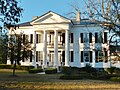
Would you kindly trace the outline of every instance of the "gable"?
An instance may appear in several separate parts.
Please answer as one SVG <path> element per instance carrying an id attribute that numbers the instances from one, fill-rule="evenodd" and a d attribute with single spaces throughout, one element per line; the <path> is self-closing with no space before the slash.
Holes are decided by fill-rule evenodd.
<path id="1" fill-rule="evenodd" d="M 70 23 L 72 21 L 60 15 L 50 11 L 49 12 L 39 17 L 31 22 L 31 24 L 48 24 L 61 23 Z"/>

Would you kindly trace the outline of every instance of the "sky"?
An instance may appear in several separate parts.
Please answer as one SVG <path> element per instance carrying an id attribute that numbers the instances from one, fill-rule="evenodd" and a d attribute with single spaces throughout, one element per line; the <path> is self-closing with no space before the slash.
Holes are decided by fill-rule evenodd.
<path id="1" fill-rule="evenodd" d="M 75 6 L 75 5 L 79 7 L 80 11 L 83 11 L 85 9 L 85 5 L 84 0 L 18 0 L 19 2 L 19 6 L 23 8 L 25 10 L 23 10 L 21 19 L 20 23 L 27 22 L 27 21 L 31 21 L 33 16 L 40 16 L 49 11 L 51 11 L 55 12 L 59 14 L 67 17 L 67 14 L 72 11 L 74 11 L 73 6 Z"/>

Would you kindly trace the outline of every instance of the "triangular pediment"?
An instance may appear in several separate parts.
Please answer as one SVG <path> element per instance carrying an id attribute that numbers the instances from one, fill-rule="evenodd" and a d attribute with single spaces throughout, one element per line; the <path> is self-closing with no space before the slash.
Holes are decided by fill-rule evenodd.
<path id="1" fill-rule="evenodd" d="M 30 23 L 33 24 L 49 24 L 62 23 L 70 23 L 72 21 L 58 14 L 51 11 L 50 11 L 45 14 L 35 19 Z"/>

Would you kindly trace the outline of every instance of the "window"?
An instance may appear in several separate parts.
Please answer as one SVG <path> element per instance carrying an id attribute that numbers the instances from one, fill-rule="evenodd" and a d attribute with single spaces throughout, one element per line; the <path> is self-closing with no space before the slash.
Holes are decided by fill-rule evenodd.
<path id="1" fill-rule="evenodd" d="M 73 33 L 71 33 L 70 36 L 70 42 L 73 43 L 73 38 L 74 40 L 73 36 Z"/>
<path id="2" fill-rule="evenodd" d="M 43 55 L 42 51 L 36 51 L 36 62 L 42 61 L 43 59 Z"/>
<path id="3" fill-rule="evenodd" d="M 104 32 L 104 43 L 107 43 L 107 32 Z"/>
<path id="4" fill-rule="evenodd" d="M 104 58 L 103 60 L 103 52 L 101 51 L 97 51 L 95 52 L 96 62 L 103 62 Z"/>
<path id="5" fill-rule="evenodd" d="M 81 62 L 83 62 L 83 51 L 81 51 Z"/>
<path id="6" fill-rule="evenodd" d="M 74 54 L 72 50 L 70 53 L 70 58 L 72 63 L 74 59 Z"/>
<path id="7" fill-rule="evenodd" d="M 41 34 L 36 34 L 36 43 L 42 43 L 42 38 Z"/>
<path id="8" fill-rule="evenodd" d="M 83 42 L 83 33 L 80 33 L 81 41 L 82 44 Z"/>
<path id="9" fill-rule="evenodd" d="M 92 43 L 92 33 L 89 33 L 89 43 Z"/>

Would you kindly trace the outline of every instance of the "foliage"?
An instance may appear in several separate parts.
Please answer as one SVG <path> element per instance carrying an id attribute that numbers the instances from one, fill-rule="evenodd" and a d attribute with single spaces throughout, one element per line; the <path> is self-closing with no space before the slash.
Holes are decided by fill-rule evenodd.
<path id="1" fill-rule="evenodd" d="M 110 80 L 113 81 L 120 82 L 120 77 L 111 77 Z"/>
<path id="2" fill-rule="evenodd" d="M 91 19 L 97 23 L 106 30 L 107 30 L 111 33 L 110 36 L 109 42 L 108 44 L 113 46 L 115 47 L 119 47 L 120 45 L 120 4 L 119 0 L 84 0 L 86 4 L 88 11 L 88 15 L 90 18 Z M 116 53 L 115 53 L 118 58 L 119 61 L 120 59 L 119 60 L 120 56 L 120 54 L 119 56 L 120 50 L 118 49 L 113 48 L 114 49 L 110 49 L 112 53 L 113 52 L 118 52 Z M 113 47 L 109 47 L 111 48 Z"/>
<path id="3" fill-rule="evenodd" d="M 107 68 L 106 70 L 108 73 L 109 74 L 113 74 L 113 73 L 115 69 L 115 67 L 109 67 L 111 68 Z"/>
<path id="4" fill-rule="evenodd" d="M 0 22 L 2 22 L 4 26 L 9 25 L 7 26 L 11 25 L 15 25 L 16 22 L 17 24 L 20 20 L 21 13 L 23 9 L 18 6 L 18 1 L 16 0 L 1 0 L 0 3 L 0 10 L 1 10 L 0 14 L 1 14 L 0 18 Z"/>
<path id="5" fill-rule="evenodd" d="M 30 69 L 29 72 L 30 73 L 38 73 L 43 72 L 43 69 L 39 68 L 32 68 L 34 69 Z"/>
<path id="6" fill-rule="evenodd" d="M 45 73 L 48 74 L 56 74 L 57 72 L 57 68 L 47 68 L 46 70 L 45 68 Z"/>
<path id="7" fill-rule="evenodd" d="M 35 68 L 32 66 L 21 66 L 17 65 L 16 68 L 18 70 L 27 70 L 28 71 L 30 69 Z M 0 69 L 13 69 L 13 65 L 1 64 L 0 65 Z"/>

